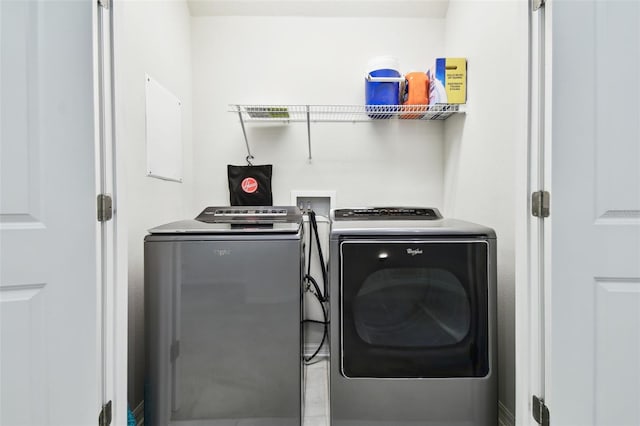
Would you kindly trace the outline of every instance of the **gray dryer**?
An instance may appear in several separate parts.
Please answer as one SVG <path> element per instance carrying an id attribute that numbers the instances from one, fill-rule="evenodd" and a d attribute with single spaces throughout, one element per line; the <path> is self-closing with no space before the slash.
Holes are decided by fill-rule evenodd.
<path id="1" fill-rule="evenodd" d="M 333 211 L 330 239 L 330 302 L 331 306 L 330 361 L 330 408 L 331 426 L 497 426 L 496 315 L 496 239 L 493 229 L 462 221 L 443 218 L 435 208 L 381 207 L 375 208 L 341 209 Z"/>
<path id="2" fill-rule="evenodd" d="M 152 426 L 300 426 L 302 417 L 301 404 L 302 371 L 301 348 L 301 277 L 303 270 L 302 216 L 296 207 L 208 207 L 196 219 L 171 223 L 150 230 L 144 244 L 145 262 L 145 324 L 146 346 L 145 424 Z"/>

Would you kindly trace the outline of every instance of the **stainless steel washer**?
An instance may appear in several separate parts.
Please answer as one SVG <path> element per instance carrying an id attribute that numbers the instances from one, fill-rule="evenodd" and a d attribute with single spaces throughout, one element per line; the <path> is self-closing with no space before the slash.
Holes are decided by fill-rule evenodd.
<path id="1" fill-rule="evenodd" d="M 436 208 L 375 208 L 343 209 L 333 211 L 330 239 L 330 300 L 331 308 L 330 409 L 332 426 L 494 426 L 497 422 L 496 315 L 496 239 L 493 229 L 461 221 L 443 218 Z"/>
<path id="2" fill-rule="evenodd" d="M 302 417 L 301 404 L 302 371 L 301 348 L 301 277 L 303 272 L 302 217 L 297 207 L 208 207 L 196 219 L 171 223 L 150 230 L 145 242 L 145 317 L 146 353 L 145 423 L 154 426 L 300 426 Z"/>

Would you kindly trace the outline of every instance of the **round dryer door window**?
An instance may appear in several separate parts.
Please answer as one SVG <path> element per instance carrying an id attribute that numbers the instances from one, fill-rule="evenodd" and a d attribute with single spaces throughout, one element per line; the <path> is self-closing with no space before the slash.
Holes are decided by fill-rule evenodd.
<path id="1" fill-rule="evenodd" d="M 471 311 L 468 294 L 458 278 L 447 270 L 436 268 L 388 268 L 376 271 L 367 277 L 355 297 L 353 305 L 353 316 L 355 328 L 359 337 L 367 344 L 390 347 L 420 348 L 448 346 L 461 342 L 469 334 L 471 323 Z"/>

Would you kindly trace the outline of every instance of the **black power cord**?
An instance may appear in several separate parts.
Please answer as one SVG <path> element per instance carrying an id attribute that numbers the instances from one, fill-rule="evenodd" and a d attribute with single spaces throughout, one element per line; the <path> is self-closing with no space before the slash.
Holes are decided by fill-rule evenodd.
<path id="1" fill-rule="evenodd" d="M 328 287 L 327 270 L 326 265 L 321 247 L 319 234 L 317 225 L 316 214 L 312 209 L 309 213 L 309 218 L 313 231 L 315 235 L 316 244 L 318 248 L 318 252 L 321 270 L 323 282 L 323 301 L 328 301 Z M 308 270 L 310 273 L 310 264 Z"/>
<path id="2" fill-rule="evenodd" d="M 328 337 L 328 329 L 329 321 L 326 303 L 328 300 L 328 289 L 327 270 L 322 251 L 315 212 L 309 209 L 308 214 L 310 224 L 308 265 L 307 272 L 303 278 L 303 283 L 305 283 L 305 288 L 313 294 L 320 305 L 322 312 L 324 321 L 310 320 L 302 320 L 303 323 L 307 322 L 323 324 L 323 335 L 320 344 L 311 356 L 302 358 L 307 364 L 315 358 L 320 351 Z M 318 249 L 318 253 L 322 275 L 323 285 L 322 292 L 316 280 L 312 277 L 310 272 L 313 242 L 313 234 L 315 234 L 315 241 Z"/>
<path id="3" fill-rule="evenodd" d="M 310 320 L 305 320 L 302 322 L 307 322 L 318 323 L 323 324 L 323 333 L 321 341 L 313 354 L 309 357 L 304 358 L 305 363 L 308 364 L 315 358 L 320 351 L 324 344 L 327 338 L 328 334 L 328 327 L 329 323 L 327 311 L 325 306 L 320 297 L 315 293 L 314 294 L 319 302 L 322 310 L 324 321 Z"/>

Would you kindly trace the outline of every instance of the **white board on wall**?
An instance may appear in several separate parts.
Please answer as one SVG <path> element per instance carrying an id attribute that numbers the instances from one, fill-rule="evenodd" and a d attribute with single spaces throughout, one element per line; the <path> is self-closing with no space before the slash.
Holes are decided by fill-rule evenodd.
<path id="1" fill-rule="evenodd" d="M 145 89 L 146 97 L 145 101 L 146 132 L 147 175 L 153 177 L 161 179 L 182 182 L 182 151 L 181 128 L 181 101 L 169 91 L 148 75 L 144 75 L 146 79 Z"/>

